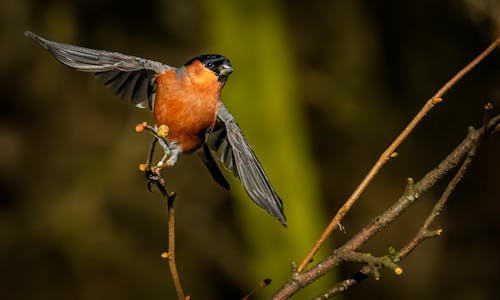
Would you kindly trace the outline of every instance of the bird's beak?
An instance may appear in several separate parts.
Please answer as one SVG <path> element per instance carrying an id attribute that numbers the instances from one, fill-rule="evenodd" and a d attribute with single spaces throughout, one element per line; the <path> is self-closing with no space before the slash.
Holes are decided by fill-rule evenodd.
<path id="1" fill-rule="evenodd" d="M 229 64 L 221 64 L 219 68 L 219 74 L 223 76 L 227 76 L 231 74 L 233 71 L 233 67 Z"/>

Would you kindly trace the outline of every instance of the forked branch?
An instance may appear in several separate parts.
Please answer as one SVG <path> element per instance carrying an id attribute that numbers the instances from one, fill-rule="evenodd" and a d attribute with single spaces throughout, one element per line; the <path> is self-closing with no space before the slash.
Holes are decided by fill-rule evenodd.
<path id="1" fill-rule="evenodd" d="M 358 249 L 378 233 L 389 225 L 431 188 L 451 170 L 456 167 L 465 157 L 464 162 L 454 179 L 450 182 L 449 186 L 430 214 L 435 218 L 435 213 L 444 203 L 447 198 L 458 182 L 455 178 L 462 178 L 466 168 L 471 162 L 467 159 L 472 157 L 483 138 L 490 136 L 500 131 L 500 115 L 497 115 L 479 130 L 470 128 L 466 138 L 435 168 L 429 172 L 418 182 L 414 184 L 413 179 L 408 179 L 408 186 L 402 196 L 388 209 L 376 217 L 366 226 L 332 254 L 307 270 L 300 272 L 295 271 L 288 282 L 283 285 L 273 296 L 273 300 L 287 299 L 300 289 L 308 285 L 329 272 L 343 262 L 351 260 L 345 254 L 349 254 Z M 342 291 L 352 286 L 372 273 L 376 268 L 364 266 L 358 274 L 344 281 L 325 294 L 332 295 Z M 425 227 L 413 240 L 417 239 L 417 242 L 413 244 L 413 248 L 425 239 L 440 235 L 441 229 L 430 231 Z M 399 252 L 389 254 L 394 263 L 405 257 L 409 251 L 404 250 L 408 245 Z M 323 294 L 319 299 L 326 299 Z M 431 225 L 427 220 L 424 224 Z"/>
<path id="2" fill-rule="evenodd" d="M 417 245 L 426 238 L 440 234 L 441 230 L 429 231 L 427 227 L 442 209 L 449 195 L 464 174 L 478 146 L 483 138 L 498 131 L 498 116 L 488 121 L 479 132 L 471 129 L 465 140 L 444 160 L 415 185 L 410 180 L 406 193 L 392 206 L 379 216 L 330 256 L 322 260 L 317 264 L 306 271 L 306 268 L 320 248 L 335 229 L 376 175 L 389 159 L 397 155 L 396 150 L 402 142 L 406 139 L 416 126 L 435 105 L 443 101 L 442 97 L 456 83 L 496 48 L 500 45 L 500 36 L 494 41 L 487 48 L 443 85 L 424 105 L 411 121 L 382 154 L 368 173 L 344 204 L 337 212 L 314 245 L 293 273 L 290 280 L 274 294 L 273 299 L 286 299 L 298 290 L 314 281 L 328 272 L 345 259 L 337 253 L 346 253 L 345 250 L 352 251 L 357 249 L 398 217 L 407 208 L 426 191 L 436 183 L 443 175 L 456 166 L 466 154 L 467 158 L 459 171 L 440 201 L 424 224 L 414 240 L 410 241 L 409 246 L 402 249 L 399 255 L 400 259 L 406 255 Z M 358 278 L 350 278 L 334 288 L 333 294 L 355 284 Z"/>
<path id="3" fill-rule="evenodd" d="M 435 95 L 430 98 L 410 122 L 406 127 L 382 154 L 375 164 L 344 204 L 338 211 L 324 231 L 300 264 L 298 268 L 298 272 L 304 271 L 307 266 L 319 249 L 339 224 L 342 219 L 347 213 L 380 170 L 393 155 L 399 146 L 408 136 L 429 111 L 438 103 L 442 102 L 442 98 L 447 91 L 465 75 L 494 50 L 500 43 L 500 36 L 479 55 L 462 69 L 438 90 Z"/>
<path id="4" fill-rule="evenodd" d="M 422 242 L 427 239 L 440 236 L 443 230 L 441 228 L 430 230 L 429 227 L 435 219 L 442 211 L 452 192 L 463 177 L 483 139 L 487 136 L 496 133 L 500 128 L 500 115 L 493 119 L 490 118 L 491 104 L 485 105 L 485 125 L 478 131 L 479 135 L 475 143 L 468 152 L 459 169 L 453 178 L 449 183 L 442 195 L 435 205 L 432 210 L 415 236 L 399 251 L 392 250 L 392 253 L 387 257 L 391 258 L 393 262 L 398 262 L 403 259 Z M 357 273 L 339 283 L 327 292 L 316 297 L 315 300 L 329 299 L 339 294 L 370 277 L 378 278 L 379 270 L 387 266 L 380 264 L 377 266 L 370 265 L 368 261 Z M 414 188 L 413 182 L 409 182 L 409 188 Z M 396 270 L 396 269 L 389 267 L 391 269 Z"/>

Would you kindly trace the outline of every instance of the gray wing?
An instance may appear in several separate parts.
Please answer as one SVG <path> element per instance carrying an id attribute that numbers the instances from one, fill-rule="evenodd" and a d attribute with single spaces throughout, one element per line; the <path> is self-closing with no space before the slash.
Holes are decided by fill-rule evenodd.
<path id="1" fill-rule="evenodd" d="M 285 226 L 287 225 L 286 218 L 284 214 L 282 201 L 273 188 L 262 167 L 234 118 L 221 102 L 217 114 L 217 121 L 213 131 L 208 134 L 207 139 L 207 146 L 216 153 L 216 158 L 222 162 L 226 168 L 232 171 L 234 175 L 240 179 L 248 195 L 255 203 L 277 219 Z"/>
<path id="2" fill-rule="evenodd" d="M 125 55 L 120 53 L 101 50 L 97 50 L 59 43 L 47 40 L 31 32 L 27 31 L 25 35 L 33 39 L 44 48 L 50 52 L 57 60 L 66 65 L 79 71 L 94 73 L 103 80 L 105 85 L 111 88 L 115 93 L 136 106 L 142 108 L 147 107 L 152 110 L 156 88 L 156 84 L 154 80 L 156 75 L 173 68 L 158 62 L 152 61 L 137 57 Z"/>

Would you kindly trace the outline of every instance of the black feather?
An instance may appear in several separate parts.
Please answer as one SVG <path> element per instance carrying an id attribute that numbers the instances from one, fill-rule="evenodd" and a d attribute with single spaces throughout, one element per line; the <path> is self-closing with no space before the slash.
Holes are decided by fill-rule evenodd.
<path id="1" fill-rule="evenodd" d="M 221 186 L 227 190 L 230 190 L 230 186 L 229 184 L 222 173 L 213 157 L 206 143 L 203 146 L 202 152 L 198 152 L 202 160 L 206 166 L 212 176 L 216 182 L 220 184 Z"/>

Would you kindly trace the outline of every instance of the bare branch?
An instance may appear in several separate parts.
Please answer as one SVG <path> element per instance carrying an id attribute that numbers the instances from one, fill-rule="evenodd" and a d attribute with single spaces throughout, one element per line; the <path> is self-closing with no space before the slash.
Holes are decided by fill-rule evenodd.
<path id="1" fill-rule="evenodd" d="M 274 294 L 272 299 L 286 299 L 303 287 L 311 283 L 327 273 L 346 259 L 340 254 L 356 250 L 395 220 L 410 206 L 427 191 L 448 172 L 456 166 L 465 156 L 470 157 L 469 154 L 472 150 L 475 152 L 478 145 L 478 141 L 496 132 L 491 129 L 495 129 L 499 126 L 500 120 L 500 115 L 497 115 L 478 131 L 470 128 L 466 137 L 436 168 L 429 172 L 418 182 L 414 184 L 412 179 L 408 179 L 408 185 L 403 195 L 389 208 L 384 212 L 372 220 L 372 222 L 365 227 L 342 246 L 337 249 L 334 253 L 310 268 L 302 272 L 294 271 L 289 281 L 285 284 Z M 431 231 L 426 230 L 422 232 L 420 239 L 417 244 L 425 239 L 439 235 L 441 230 Z M 340 286 L 336 286 L 334 290 L 339 291 L 355 284 L 354 280 L 347 280 L 342 282 Z M 367 274 L 374 269 L 372 268 L 367 271 L 366 268 L 363 273 Z M 453 189 L 456 185 L 457 184 L 453 184 Z"/>
<path id="2" fill-rule="evenodd" d="M 486 136 L 490 128 L 497 127 L 494 123 L 489 124 L 491 120 L 491 114 L 492 107 L 490 103 L 484 106 L 485 110 L 484 126 L 479 131 L 479 136 L 473 146 L 469 151 L 464 161 L 452 180 L 450 181 L 445 190 L 427 218 L 413 239 L 399 252 L 399 256 L 401 259 L 407 256 L 419 244 L 424 240 L 428 238 L 438 236 L 442 233 L 442 229 L 439 229 L 430 231 L 429 227 L 436 218 L 442 211 L 451 194 L 465 174 L 473 159 L 481 143 Z M 474 131 L 474 129 L 470 127 L 469 131 Z"/>
<path id="3" fill-rule="evenodd" d="M 428 112 L 433 108 L 435 104 L 440 103 L 444 94 L 466 74 L 495 49 L 500 43 L 500 36 L 495 41 L 473 60 L 468 64 L 439 89 L 435 95 L 429 99 L 417 114 L 400 134 L 382 154 L 375 164 L 352 194 L 338 211 L 312 248 L 299 265 L 298 272 L 302 272 L 307 266 L 322 245 L 330 235 L 360 196 L 378 172 L 393 155 L 398 147 L 407 137 Z"/>
<path id="4" fill-rule="evenodd" d="M 346 262 L 355 262 L 366 263 L 357 273 L 337 284 L 327 292 L 313 299 L 318 300 L 329 299 L 339 294 L 352 287 L 358 283 L 370 277 L 371 276 L 378 280 L 380 276 L 379 269 L 386 268 L 391 269 L 396 275 L 400 275 L 403 273 L 403 269 L 393 262 L 391 255 L 380 257 L 374 257 L 370 254 L 366 253 L 360 253 L 352 251 L 347 251 L 341 254 Z"/>
<path id="5" fill-rule="evenodd" d="M 174 201 L 176 197 L 176 193 L 174 192 L 169 193 L 165 185 L 165 181 L 160 172 L 162 170 L 157 167 L 152 167 L 152 164 L 155 147 L 159 139 L 162 139 L 165 144 L 164 135 L 158 135 L 155 129 L 145 122 L 136 125 L 136 132 L 141 133 L 147 130 L 155 137 L 151 144 L 146 163 L 139 166 L 140 170 L 145 171 L 145 175 L 148 183 L 148 188 L 151 192 L 151 186 L 153 185 L 157 187 L 161 194 L 163 199 L 167 202 L 167 208 L 169 217 L 168 220 L 168 252 L 161 252 L 161 257 L 168 260 L 169 267 L 173 281 L 177 294 L 179 300 L 187 300 L 191 298 L 189 296 L 185 296 L 181 283 L 175 260 L 175 224 Z"/>
<path id="6" fill-rule="evenodd" d="M 477 140 L 476 144 L 469 151 L 465 160 L 453 179 L 451 180 L 446 189 L 413 239 L 409 242 L 398 252 L 394 251 L 395 253 L 388 258 L 393 257 L 391 261 L 399 261 L 403 259 L 424 240 L 435 237 L 440 236 L 442 232 L 442 229 L 431 230 L 427 229 L 430 225 L 443 209 L 451 193 L 465 173 L 483 139 L 489 135 L 495 132 L 490 130 L 498 127 L 500 120 L 498 117 L 492 120 L 491 115 L 492 105 L 489 103 L 485 105 L 485 112 L 484 125 L 481 129 L 481 134 Z M 373 266 L 375 265 L 364 265 L 357 273 L 339 283 L 327 292 L 315 298 L 317 300 L 329 299 L 340 293 L 341 293 L 371 276 L 377 277 L 378 271 L 382 266 L 387 268 L 386 265 Z M 411 179 L 407 187 L 409 194 L 414 187 Z"/>

